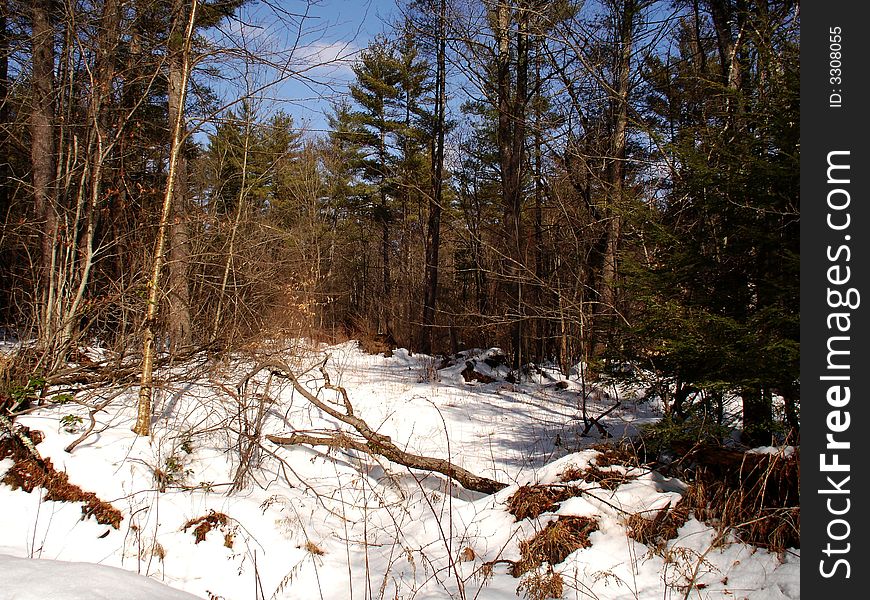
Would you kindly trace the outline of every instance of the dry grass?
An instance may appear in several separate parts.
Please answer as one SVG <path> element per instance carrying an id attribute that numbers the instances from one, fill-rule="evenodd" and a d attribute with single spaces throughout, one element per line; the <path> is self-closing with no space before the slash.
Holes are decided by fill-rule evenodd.
<path id="1" fill-rule="evenodd" d="M 193 533 L 196 545 L 205 539 L 207 534 L 213 529 L 221 529 L 227 526 L 229 519 L 226 514 L 211 510 L 208 515 L 187 521 L 181 530 L 185 532 L 190 528 L 195 526 Z M 224 545 L 230 544 L 228 547 L 232 547 L 232 537 L 229 533 L 224 536 Z"/>
<path id="2" fill-rule="evenodd" d="M 0 390 L 7 390 L 13 378 L 14 360 L 12 355 L 3 353 L 5 354 L 0 354 Z"/>
<path id="3" fill-rule="evenodd" d="M 636 477 L 613 471 L 606 471 L 599 468 L 595 465 L 592 465 L 582 470 L 575 467 L 570 467 L 560 475 L 560 480 L 564 482 L 568 482 L 581 480 L 598 484 L 602 488 L 613 491 L 623 484 L 636 478 Z"/>
<path id="4" fill-rule="evenodd" d="M 667 506 L 658 511 L 653 518 L 640 514 L 633 514 L 628 518 L 626 523 L 629 537 L 656 550 L 661 550 L 668 540 L 676 538 L 678 530 L 689 518 L 689 503 L 682 498 L 673 508 Z"/>
<path id="5" fill-rule="evenodd" d="M 519 521 L 529 518 L 536 518 L 546 512 L 551 512 L 558 507 L 558 503 L 572 497 L 578 496 L 580 492 L 578 488 L 567 486 L 530 485 L 521 487 L 508 499 L 507 510 Z"/>
<path id="6" fill-rule="evenodd" d="M 631 448 L 624 445 L 602 444 L 597 444 L 591 447 L 596 450 L 598 454 L 595 459 L 595 464 L 599 467 L 604 467 L 616 465 L 620 465 L 628 467 L 638 466 L 639 462 L 638 458 Z"/>
<path id="7" fill-rule="evenodd" d="M 565 482 L 579 481 L 581 480 L 597 484 L 601 487 L 613 491 L 621 485 L 636 478 L 607 468 L 613 466 L 621 466 L 629 468 L 638 465 L 638 459 L 628 448 L 607 444 L 599 444 L 591 447 L 599 453 L 594 459 L 594 463 L 583 469 L 573 465 L 560 474 L 560 481 Z"/>
<path id="8" fill-rule="evenodd" d="M 675 538 L 677 530 L 687 519 L 690 512 L 699 520 L 722 532 L 730 530 L 743 542 L 777 552 L 800 547 L 800 471 L 799 450 L 791 456 L 747 454 L 734 450 L 706 445 L 697 447 L 685 453 L 685 462 L 693 464 L 692 469 L 676 474 L 692 482 L 682 499 L 673 509 L 664 509 L 651 519 L 642 515 L 632 515 L 627 522 L 630 537 L 651 547 L 660 549 L 666 540 Z"/>
<path id="9" fill-rule="evenodd" d="M 305 550 L 311 554 L 317 556 L 323 556 L 326 552 L 313 542 L 309 540 L 301 547 Z"/>
<path id="10" fill-rule="evenodd" d="M 793 547 L 800 548 L 800 470 L 799 451 L 790 456 L 744 454 L 740 462 L 725 473 L 700 468 L 695 481 L 687 493 L 686 498 L 697 518 L 722 530 L 732 529 L 741 541 L 777 552 Z"/>
<path id="11" fill-rule="evenodd" d="M 542 573 L 536 570 L 526 575 L 522 580 L 517 589 L 517 596 L 521 593 L 530 600 L 538 600 L 557 599 L 562 598 L 564 591 L 564 587 L 562 578 L 560 574 L 553 571 L 552 566 L 549 566 L 546 573 Z"/>
<path id="12" fill-rule="evenodd" d="M 565 516 L 551 522 L 541 531 L 531 538 L 520 542 L 521 559 L 513 564 L 512 575 L 517 578 L 529 571 L 535 569 L 545 562 L 553 565 L 561 563 L 573 552 L 591 545 L 587 536 L 598 529 L 597 521 L 587 517 Z"/>

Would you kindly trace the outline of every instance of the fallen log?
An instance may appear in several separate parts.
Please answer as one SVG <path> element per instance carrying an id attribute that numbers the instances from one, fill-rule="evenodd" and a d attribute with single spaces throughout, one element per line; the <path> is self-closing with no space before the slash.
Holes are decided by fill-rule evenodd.
<path id="1" fill-rule="evenodd" d="M 357 439 L 343 431 L 320 435 L 294 433 L 288 436 L 266 435 L 266 439 L 278 445 L 289 446 L 302 444 L 360 451 L 372 455 L 378 455 L 405 467 L 440 473 L 454 480 L 467 489 L 484 493 L 491 494 L 505 488 L 507 484 L 476 475 L 444 459 L 418 455 L 404 451 L 394 444 L 390 437 L 374 431 L 364 420 L 356 416 L 348 394 L 345 388 L 331 384 L 324 362 L 319 366 L 325 382 L 322 388 L 338 392 L 342 403 L 331 404 L 319 398 L 302 385 L 290 367 L 282 361 L 272 359 L 258 364 L 239 386 L 240 390 L 258 372 L 268 369 L 276 376 L 288 379 L 297 392 L 322 411 L 354 429 L 363 439 Z"/>

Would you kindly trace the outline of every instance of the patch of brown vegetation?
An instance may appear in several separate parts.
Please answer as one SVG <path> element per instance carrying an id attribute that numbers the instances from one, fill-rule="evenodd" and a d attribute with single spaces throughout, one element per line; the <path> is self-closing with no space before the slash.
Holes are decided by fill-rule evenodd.
<path id="1" fill-rule="evenodd" d="M 46 490 L 44 501 L 82 502 L 82 520 L 93 516 L 98 523 L 112 526 L 118 530 L 122 517 L 121 512 L 110 504 L 101 500 L 92 492 L 85 492 L 78 486 L 69 482 L 67 474 L 55 470 L 49 458 L 37 458 L 25 451 L 13 449 L 16 461 L 3 478 L 1 482 L 15 489 L 21 489 L 29 493 L 38 486 Z M 0 450 L 0 456 L 9 449 Z"/>
<path id="2" fill-rule="evenodd" d="M 355 332 L 359 346 L 366 353 L 372 355 L 382 355 L 388 358 L 393 355 L 392 348 L 398 346 L 392 336 L 388 334 L 378 333 L 362 327 Z"/>
<path id="3" fill-rule="evenodd" d="M 538 567 L 546 561 L 551 565 L 562 563 L 574 550 L 586 548 L 591 545 L 588 538 L 590 534 L 598 529 L 597 521 L 588 517 L 564 516 L 555 521 L 550 523 L 541 531 L 531 538 L 520 542 L 521 559 L 513 564 L 511 572 L 514 577 L 519 577 L 523 574 Z"/>
<path id="4" fill-rule="evenodd" d="M 190 528 L 195 526 L 193 532 L 196 545 L 205 539 L 207 534 L 213 529 L 219 529 L 227 526 L 229 520 L 228 516 L 222 513 L 210 510 L 208 515 L 187 521 L 181 530 L 185 532 Z M 227 547 L 232 547 L 232 535 L 228 538 L 225 534 L 224 541 L 224 545 L 231 544 Z"/>
<path id="5" fill-rule="evenodd" d="M 637 459 L 630 450 L 621 446 L 616 446 L 608 444 L 599 444 L 593 447 L 598 453 L 594 460 L 594 464 L 589 465 L 586 469 L 581 469 L 575 465 L 570 466 L 560 474 L 560 481 L 569 482 L 581 480 L 598 484 L 600 487 L 613 491 L 621 485 L 636 478 L 636 477 L 612 470 L 607 470 L 606 467 L 617 466 L 631 467 L 637 464 Z"/>
<path id="6" fill-rule="evenodd" d="M 599 467 L 604 467 L 618 465 L 629 467 L 638 465 L 638 459 L 635 453 L 630 448 L 623 445 L 603 444 L 598 444 L 592 447 L 599 453 L 595 458 L 595 464 Z"/>
<path id="7" fill-rule="evenodd" d="M 537 600 L 558 599 L 562 598 L 564 591 L 564 585 L 561 575 L 553 570 L 551 565 L 545 574 L 535 570 L 523 578 L 517 589 L 517 595 L 522 593 L 530 600 Z"/>
<path id="8" fill-rule="evenodd" d="M 518 521 L 529 518 L 536 518 L 543 513 L 553 511 L 558 507 L 558 503 L 580 494 L 580 489 L 570 486 L 526 485 L 519 488 L 508 500 L 507 509 Z"/>
<path id="9" fill-rule="evenodd" d="M 731 528 L 741 541 L 779 552 L 791 547 L 800 548 L 800 469 L 799 448 L 790 456 L 779 454 L 750 454 L 709 444 L 699 444 L 683 451 L 685 461 L 691 464 L 692 483 L 685 497 L 698 519 L 716 527 L 720 532 Z"/>
<path id="10" fill-rule="evenodd" d="M 726 469 L 698 468 L 696 479 L 685 496 L 698 519 L 715 526 L 721 531 L 732 529 L 743 542 L 781 552 L 790 547 L 800 548 L 800 469 L 799 450 L 790 456 L 759 454 L 743 454 Z"/>
<path id="11" fill-rule="evenodd" d="M 308 539 L 302 548 L 309 552 L 311 555 L 321 556 L 325 555 L 325 551 L 318 546 L 313 542 Z"/>
<path id="12" fill-rule="evenodd" d="M 779 454 L 751 454 L 710 444 L 697 444 L 691 447 L 673 447 L 682 455 L 681 462 L 684 466 L 673 474 L 691 483 L 682 500 L 672 509 L 664 509 L 651 519 L 642 515 L 632 515 L 627 522 L 630 537 L 651 547 L 660 549 L 666 540 L 675 538 L 677 529 L 684 524 L 690 514 L 720 532 L 731 530 L 742 542 L 777 552 L 800 547 L 800 467 L 799 448 L 790 456 Z"/>
<path id="13" fill-rule="evenodd" d="M 154 546 L 152 550 L 152 555 L 159 559 L 162 563 L 165 559 L 167 554 L 165 549 L 159 542 L 155 542 Z"/>
<path id="14" fill-rule="evenodd" d="M 629 537 L 654 549 L 661 550 L 668 540 L 676 538 L 678 529 L 683 526 L 688 519 L 690 513 L 689 502 L 682 498 L 674 507 L 667 506 L 658 511 L 653 518 L 640 514 L 630 515 L 626 523 Z"/>
<path id="15" fill-rule="evenodd" d="M 474 550 L 470 547 L 466 547 L 459 553 L 459 560 L 462 562 L 473 562 L 476 557 Z"/>
<path id="16" fill-rule="evenodd" d="M 602 488 L 613 491 L 623 484 L 636 478 L 637 477 L 614 471 L 606 471 L 599 468 L 595 465 L 591 465 L 583 470 L 573 467 L 568 469 L 560 475 L 561 481 L 566 482 L 581 480 L 598 484 Z"/>

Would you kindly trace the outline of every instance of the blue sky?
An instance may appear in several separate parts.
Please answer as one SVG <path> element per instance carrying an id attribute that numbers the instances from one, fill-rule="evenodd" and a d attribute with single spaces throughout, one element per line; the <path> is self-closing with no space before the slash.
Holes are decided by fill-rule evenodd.
<path id="1" fill-rule="evenodd" d="M 270 3 L 257 3 L 241 10 L 239 18 L 223 25 L 215 37 L 224 36 L 223 45 L 243 45 L 259 57 L 269 57 L 276 66 L 270 69 L 246 67 L 243 61 L 225 62 L 219 67 L 223 78 L 213 87 L 230 103 L 247 89 L 255 89 L 283 74 L 287 79 L 257 94 L 257 110 L 267 114 L 280 110 L 292 115 L 298 125 L 317 131 L 326 128 L 325 114 L 329 106 L 329 100 L 346 92 L 346 87 L 352 76 L 350 67 L 355 56 L 377 34 L 385 29 L 385 22 L 397 13 L 396 0 L 274 0 Z"/>

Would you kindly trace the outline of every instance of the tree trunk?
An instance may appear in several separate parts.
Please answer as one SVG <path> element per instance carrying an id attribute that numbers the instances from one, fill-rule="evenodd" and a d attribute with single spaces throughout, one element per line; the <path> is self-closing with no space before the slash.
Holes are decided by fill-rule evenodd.
<path id="1" fill-rule="evenodd" d="M 168 326 L 171 352 L 191 345 L 192 341 L 189 290 L 190 245 L 186 206 L 187 194 L 187 164 L 183 149 L 183 142 L 179 141 L 174 178 L 170 233 L 170 252 L 168 286 L 168 301 L 169 305 Z M 184 119 L 184 101 L 189 70 L 187 56 L 177 48 L 169 47 L 170 55 L 168 63 L 168 112 L 170 128 L 174 127 L 176 123 L 180 123 L 179 139 L 183 138 L 185 130 Z"/>
<path id="2" fill-rule="evenodd" d="M 440 0 L 438 18 L 436 72 L 436 91 L 434 151 L 432 153 L 432 194 L 429 204 L 429 213 L 427 227 L 426 261 L 424 279 L 424 300 L 420 349 L 422 353 L 431 354 L 433 341 L 433 329 L 435 322 L 438 282 L 441 220 L 442 210 L 445 127 L 446 95 L 446 0 Z"/>
<path id="3" fill-rule="evenodd" d="M 523 303 L 521 282 L 523 265 L 521 208 L 522 204 L 522 174 L 526 128 L 526 108 L 528 92 L 528 15 L 517 12 L 517 17 L 513 19 L 511 6 L 506 2 L 499 2 L 496 8 L 495 23 L 497 74 L 497 106 L 498 114 L 497 137 L 500 156 L 505 242 L 503 259 L 504 269 L 502 286 L 509 310 L 516 313 L 511 320 L 511 341 L 513 353 L 513 367 L 518 368 L 522 360 L 521 348 Z M 516 58 L 512 61 L 511 42 L 511 22 L 516 21 Z M 515 64 L 514 77 L 511 72 L 511 64 Z"/>
<path id="4" fill-rule="evenodd" d="M 601 283 L 599 321 L 597 325 L 595 356 L 600 357 L 606 349 L 614 330 L 619 309 L 618 282 L 620 273 L 619 262 L 619 253 L 623 219 L 626 146 L 628 119 L 628 104 L 635 21 L 638 9 L 636 0 L 623 0 L 617 20 L 617 35 L 619 41 L 615 82 L 612 86 L 610 155 L 608 159 L 605 185 L 606 191 L 604 214 L 606 219 L 604 249 Z"/>
<path id="5" fill-rule="evenodd" d="M 79 226 L 77 217 L 72 235 L 76 236 L 80 228 L 85 233 L 78 241 L 78 265 L 69 264 L 67 268 L 71 272 L 65 274 L 71 284 L 78 277 L 75 294 L 62 305 L 62 315 L 63 329 L 57 344 L 59 350 L 54 358 L 53 368 L 59 368 L 65 361 L 67 351 L 74 339 L 79 321 L 79 312 L 91 279 L 91 272 L 94 265 L 97 222 L 99 217 L 98 204 L 101 193 L 104 162 L 115 142 L 109 140 L 109 113 L 107 106 L 111 99 L 111 92 L 114 75 L 114 59 L 120 34 L 120 9 L 117 0 L 106 0 L 103 6 L 100 29 L 96 42 L 93 75 L 91 82 L 91 98 L 88 111 L 88 135 L 90 152 L 87 199 L 82 196 L 79 204 L 84 213 Z M 79 193 L 84 194 L 84 185 Z M 82 183 L 86 179 L 83 172 Z"/>
<path id="6" fill-rule="evenodd" d="M 190 67 L 190 47 L 193 34 L 197 3 L 193 0 L 181 49 L 181 78 L 179 85 L 178 109 L 174 115 L 175 119 L 171 125 L 171 140 L 169 162 L 169 170 L 164 195 L 151 275 L 148 285 L 148 299 L 143 327 L 143 356 L 137 419 L 132 431 L 139 435 L 148 436 L 150 432 L 151 409 L 153 389 L 153 370 L 156 352 L 155 341 L 156 320 L 158 316 L 160 275 L 163 266 L 166 240 L 173 212 L 174 183 L 183 141 L 183 109 Z"/>
<path id="7" fill-rule="evenodd" d="M 223 306 L 230 275 L 233 265 L 235 250 L 235 245 L 247 195 L 247 179 L 251 137 L 252 117 L 246 114 L 241 171 L 241 179 L 235 215 L 231 230 L 222 280 L 217 302 L 218 302 L 215 314 L 212 331 L 212 339 L 217 340 L 223 314 Z"/>
<path id="8" fill-rule="evenodd" d="M 51 351 L 58 325 L 55 298 L 57 291 L 54 279 L 55 248 L 58 235 L 58 219 L 56 203 L 55 174 L 56 145 L 54 131 L 55 112 L 53 99 L 54 87 L 54 29 L 51 23 L 52 0 L 33 0 L 31 7 L 32 29 L 32 109 L 30 121 L 32 185 L 36 217 L 42 226 L 40 253 L 35 287 L 38 291 L 39 305 L 38 322 L 40 346 L 45 353 Z"/>
<path id="9" fill-rule="evenodd" d="M 770 390 L 760 386 L 753 386 L 742 389 L 743 417 L 743 429 L 741 441 L 750 447 L 771 445 L 772 441 L 773 426 L 772 413 L 772 398 Z"/>
<path id="10" fill-rule="evenodd" d="M 9 86 L 8 75 L 10 40 L 7 15 L 8 9 L 8 0 L 0 0 L 0 147 L 3 147 L 0 151 L 0 214 L 7 215 L 10 199 L 10 177 L 11 173 L 9 165 L 10 158 L 8 128 L 10 121 L 10 112 L 8 106 L 8 96 Z"/>

